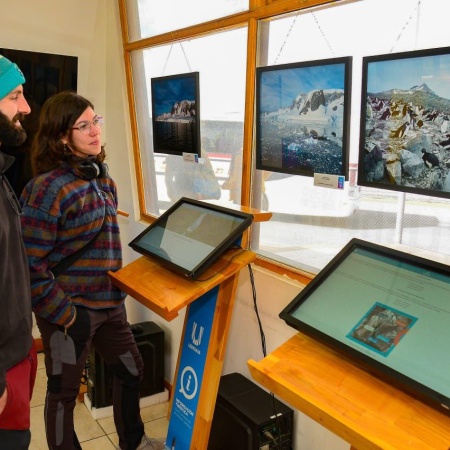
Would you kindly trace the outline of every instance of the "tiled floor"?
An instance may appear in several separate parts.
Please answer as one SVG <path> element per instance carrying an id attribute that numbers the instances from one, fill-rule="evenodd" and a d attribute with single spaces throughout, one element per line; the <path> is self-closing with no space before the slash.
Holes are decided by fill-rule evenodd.
<path id="1" fill-rule="evenodd" d="M 77 435 L 84 450 L 114 450 L 118 444 L 118 438 L 113 421 L 112 417 L 108 417 L 103 419 L 94 420 L 90 412 L 83 402 L 77 402 L 74 414 L 75 427 Z M 49 450 L 45 438 L 45 433 L 43 413 L 46 387 L 46 378 L 43 358 L 43 354 L 39 353 L 38 358 L 39 363 L 35 388 L 31 404 L 31 429 L 32 437 L 30 450 Z M 167 433 L 168 423 L 167 419 L 169 402 L 162 403 L 141 409 L 141 415 L 145 425 L 146 434 L 151 437 L 165 437 Z"/>

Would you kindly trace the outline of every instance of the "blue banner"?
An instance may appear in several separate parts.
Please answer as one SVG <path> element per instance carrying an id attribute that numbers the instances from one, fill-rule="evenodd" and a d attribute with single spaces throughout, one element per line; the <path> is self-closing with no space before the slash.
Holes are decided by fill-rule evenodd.
<path id="1" fill-rule="evenodd" d="M 202 384 L 205 365 L 219 288 L 218 286 L 206 293 L 191 304 L 189 308 L 184 337 L 181 349 L 181 355 L 176 383 L 173 393 L 173 399 L 166 444 L 166 450 L 189 450 L 195 421 L 201 384 Z"/>

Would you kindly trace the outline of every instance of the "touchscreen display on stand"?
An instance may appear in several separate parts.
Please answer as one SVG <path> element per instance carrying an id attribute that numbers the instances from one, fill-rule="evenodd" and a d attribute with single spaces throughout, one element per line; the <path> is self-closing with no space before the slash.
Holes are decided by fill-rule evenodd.
<path id="1" fill-rule="evenodd" d="M 287 324 L 317 339 L 348 356 L 361 366 L 385 380 L 448 414 L 450 407 L 450 267 L 439 263 L 389 248 L 353 238 L 341 251 L 279 315 Z"/>
<path id="2" fill-rule="evenodd" d="M 221 256 L 223 252 L 239 242 L 243 232 L 252 224 L 253 215 L 214 204 L 183 197 L 178 201 L 129 244 L 137 252 L 155 259 L 168 268 L 191 279 L 196 279 Z"/>

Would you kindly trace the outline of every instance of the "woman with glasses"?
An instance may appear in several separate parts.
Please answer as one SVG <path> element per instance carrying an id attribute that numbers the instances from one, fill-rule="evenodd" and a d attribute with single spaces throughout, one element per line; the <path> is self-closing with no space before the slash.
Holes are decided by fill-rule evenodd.
<path id="1" fill-rule="evenodd" d="M 41 110 L 39 126 L 31 151 L 31 158 L 34 176 L 21 195 L 23 236 L 28 257 L 30 271 L 33 309 L 43 342 L 48 380 L 45 411 L 46 437 L 50 449 L 81 449 L 74 429 L 73 412 L 86 360 L 92 346 L 110 367 L 113 373 L 113 396 L 114 418 L 121 450 L 164 448 L 164 444 L 145 436 L 139 408 L 140 384 L 143 374 L 143 361 L 127 320 L 124 302 L 126 294 L 111 284 L 107 271 L 117 271 L 123 262 L 117 217 L 117 195 L 115 183 L 108 174 L 101 134 L 103 118 L 97 115 L 91 102 L 72 92 L 62 92 L 48 99 Z"/>

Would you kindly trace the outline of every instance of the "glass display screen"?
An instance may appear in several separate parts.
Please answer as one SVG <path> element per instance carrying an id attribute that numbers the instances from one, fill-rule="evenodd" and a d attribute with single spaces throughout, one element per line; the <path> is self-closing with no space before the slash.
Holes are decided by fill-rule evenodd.
<path id="1" fill-rule="evenodd" d="M 279 315 L 287 324 L 309 334 L 347 354 L 365 367 L 401 388 L 426 400 L 445 411 L 450 408 L 450 345 L 450 268 L 445 265 L 354 238 Z"/>
<path id="2" fill-rule="evenodd" d="M 252 215 L 215 205 L 186 198 L 182 198 L 163 214 L 135 239 L 129 244 L 133 249 L 146 256 L 153 257 L 170 268 L 190 278 L 195 279 L 214 262 L 219 258 L 222 253 L 239 239 L 242 233 L 252 222 Z"/>

